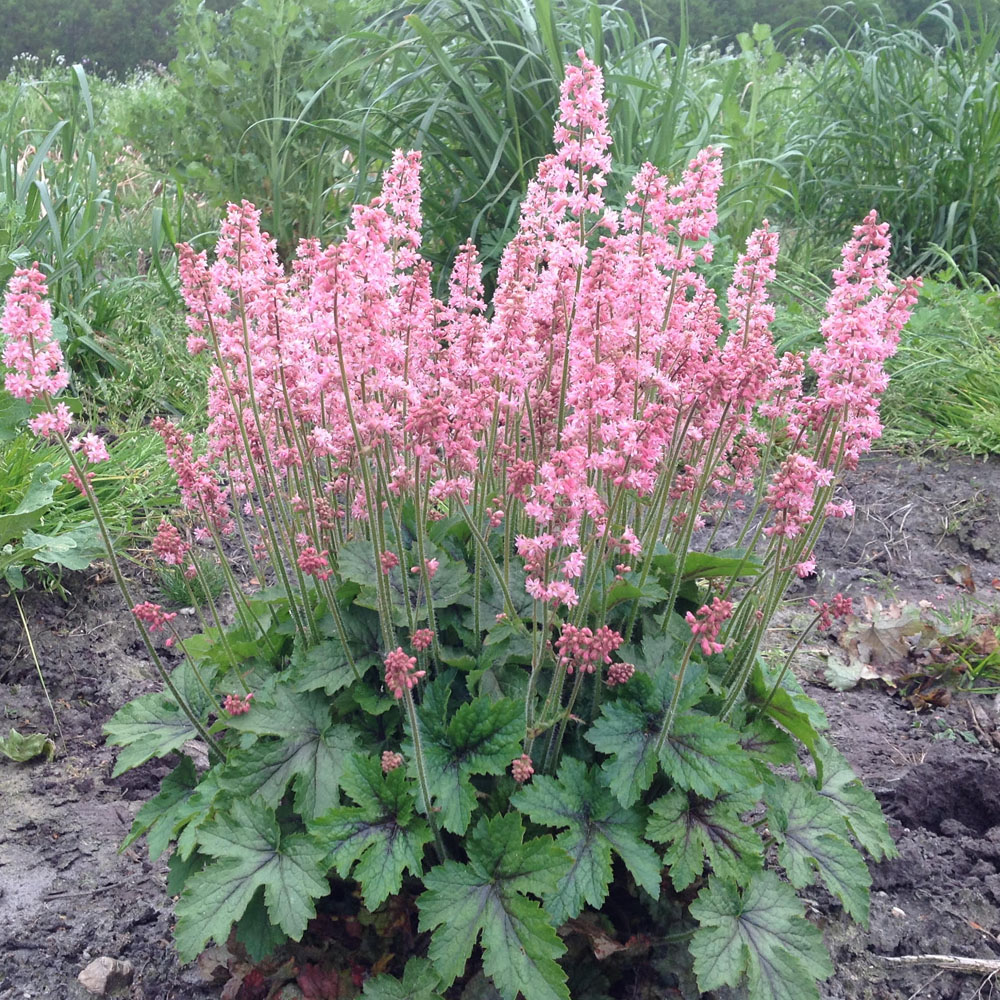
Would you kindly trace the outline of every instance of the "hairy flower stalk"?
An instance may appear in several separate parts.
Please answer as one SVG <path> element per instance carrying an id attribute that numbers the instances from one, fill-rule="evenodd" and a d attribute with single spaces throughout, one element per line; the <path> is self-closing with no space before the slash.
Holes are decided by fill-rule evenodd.
<path id="1" fill-rule="evenodd" d="M 431 266 L 421 255 L 420 153 L 395 153 L 378 197 L 355 208 L 339 244 L 303 241 L 289 268 L 283 266 L 252 205 L 229 206 L 213 259 L 182 244 L 179 270 L 190 330 L 189 349 L 210 359 L 207 445 L 199 454 L 176 428 L 160 426 L 185 507 L 198 524 L 197 539 L 214 543 L 233 586 L 226 548 L 241 540 L 259 583 L 279 587 L 297 652 L 333 636 L 343 647 L 353 683 L 365 683 L 364 664 L 385 663 L 386 683 L 404 704 L 417 749 L 413 762 L 432 820 L 411 682 L 425 671 L 429 681 L 457 660 L 492 682 L 514 663 L 524 663 L 524 753 L 545 739 L 532 767 L 552 775 L 584 686 L 592 685 L 591 717 L 644 667 L 630 645 L 651 638 L 650 603 L 663 602 L 656 628 L 691 629 L 661 739 L 667 739 L 690 663 L 717 656 L 725 660 L 724 712 L 731 712 L 743 696 L 764 630 L 795 573 L 806 572 L 824 519 L 848 512 L 836 497 L 839 479 L 877 439 L 884 368 L 915 299 L 917 282 L 893 283 L 888 272 L 889 229 L 871 213 L 844 249 L 823 326 L 824 344 L 809 356 L 775 354 L 771 333 L 778 233 L 765 222 L 750 236 L 723 303 L 700 271 L 711 260 L 723 166 L 719 149 L 705 148 L 674 181 L 643 163 L 619 209 L 605 203 L 612 143 L 600 69 L 582 53 L 563 83 L 553 154 L 543 159 L 521 205 L 517 232 L 502 254 L 491 304 L 486 302 L 475 245 L 463 245 L 454 261 L 445 302 L 432 295 Z M 38 276 L 19 272 L 3 322 L 12 390 L 53 399 L 64 382 Z M 686 624 L 674 609 L 699 578 L 684 568 L 693 544 L 736 518 L 743 551 L 732 574 L 687 606 L 703 608 Z M 69 413 L 56 402 L 34 421 L 37 432 L 66 436 Z M 84 462 L 97 446 L 84 439 L 71 461 L 86 490 Z M 371 636 L 353 632 L 352 601 L 371 617 Z M 188 555 L 166 531 L 157 544 L 180 565 Z M 247 602 L 237 602 L 246 629 L 264 633 Z"/>
<path id="2" fill-rule="evenodd" d="M 40 437 L 55 436 L 69 460 L 71 471 L 68 477 L 86 498 L 91 506 L 115 579 L 128 607 L 145 609 L 148 605 L 135 604 L 122 571 L 91 483 L 92 474 L 86 469 L 86 463 L 107 460 L 109 456 L 103 445 L 82 442 L 78 449 L 67 438 L 71 423 L 68 409 L 64 403 L 54 401 L 53 395 L 69 385 L 69 375 L 60 349 L 52 334 L 50 306 L 45 298 L 47 288 L 44 276 L 35 263 L 31 268 L 17 269 L 8 286 L 0 329 L 5 337 L 3 361 L 11 370 L 5 375 L 5 388 L 15 396 L 29 402 L 40 401 L 46 408 L 28 423 L 32 431 Z M 175 686 L 155 647 L 143 617 L 136 615 L 135 621 L 151 661 L 165 686 L 205 743 L 210 755 L 217 759 L 221 753 L 203 723 Z M 158 614 L 154 619 L 157 624 L 165 624 L 167 620 Z"/>

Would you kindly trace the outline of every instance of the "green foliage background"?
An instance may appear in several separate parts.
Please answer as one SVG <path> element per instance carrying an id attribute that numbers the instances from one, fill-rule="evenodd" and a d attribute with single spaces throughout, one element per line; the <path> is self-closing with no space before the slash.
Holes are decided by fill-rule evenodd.
<path id="1" fill-rule="evenodd" d="M 29 4 L 16 0 L 4 0 L 0 5 L 0 71 L 6 72 L 15 57 L 26 52 L 46 60 L 52 53 L 58 53 L 70 62 L 90 61 L 102 71 L 123 74 L 145 62 L 165 64 L 175 56 L 177 49 L 174 35 L 178 14 L 176 0 L 33 0 Z M 206 0 L 206 6 L 218 11 L 232 5 L 232 0 Z"/>
<path id="2" fill-rule="evenodd" d="M 29 53 L 44 59 L 57 52 L 69 62 L 89 62 L 97 72 L 121 75 L 144 63 L 168 64 L 178 53 L 177 29 L 185 9 L 194 6 L 185 0 L 34 0 L 30 4 L 18 0 L 0 0 L 0 72 L 5 72 L 18 54 Z M 688 38 L 693 45 L 716 40 L 724 44 L 735 41 L 737 33 L 750 30 L 755 22 L 803 29 L 822 20 L 837 39 L 846 40 L 854 23 L 846 13 L 831 15 L 826 0 L 688 0 Z M 941 29 L 934 21 L 920 18 L 926 7 L 924 0 L 854 0 L 854 16 L 859 20 L 880 16 L 903 27 L 918 24 L 937 43 L 942 39 Z M 681 0 L 627 0 L 621 5 L 640 24 L 648 25 L 650 33 L 675 43 L 682 35 Z M 984 18 L 995 19 L 1000 12 L 1000 0 L 955 0 L 952 4 L 959 22 L 967 17 L 977 31 Z M 235 0 L 206 0 L 200 6 L 223 13 L 241 5 Z M 387 11 L 403 6 L 384 2 L 350 4 L 371 14 L 373 7 Z M 303 0 L 302 6 L 315 12 L 336 3 L 318 4 Z M 813 48 L 827 47 L 821 38 L 806 36 L 806 43 Z"/>

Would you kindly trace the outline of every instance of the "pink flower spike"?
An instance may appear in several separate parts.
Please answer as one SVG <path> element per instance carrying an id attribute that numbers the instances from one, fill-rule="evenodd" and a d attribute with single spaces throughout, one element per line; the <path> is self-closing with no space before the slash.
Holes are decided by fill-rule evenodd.
<path id="1" fill-rule="evenodd" d="M 426 671 L 415 669 L 417 665 L 417 659 L 406 654 L 400 646 L 385 657 L 384 663 L 385 669 L 385 683 L 396 699 L 402 699 L 404 689 L 411 690 L 422 677 L 426 676 Z"/>
<path id="2" fill-rule="evenodd" d="M 65 436 L 70 430 L 72 423 L 72 416 L 66 404 L 59 402 L 51 411 L 43 411 L 28 421 L 28 426 L 36 436 L 47 438 L 52 434 Z"/>
<path id="3" fill-rule="evenodd" d="M 307 546 L 301 550 L 297 562 L 300 569 L 305 573 L 324 582 L 333 573 L 327 560 L 328 550 L 319 551 L 313 546 Z"/>
<path id="4" fill-rule="evenodd" d="M 724 644 L 717 641 L 717 637 L 723 623 L 731 616 L 734 606 L 732 602 L 721 600 L 715 596 L 711 606 L 705 605 L 698 610 L 697 617 L 689 611 L 685 616 L 694 637 L 701 636 L 700 643 L 703 652 L 706 656 L 723 652 Z"/>
<path id="5" fill-rule="evenodd" d="M 74 451 L 81 450 L 88 462 L 93 464 L 109 460 L 110 456 L 103 440 L 95 434 L 90 433 L 73 440 L 71 447 Z"/>
<path id="6" fill-rule="evenodd" d="M 14 396 L 29 402 L 46 394 L 54 396 L 69 384 L 69 379 L 60 345 L 53 337 L 51 307 L 46 299 L 47 289 L 45 278 L 36 262 L 31 268 L 17 268 L 8 283 L 0 329 L 4 342 L 2 362 L 10 370 L 5 377 L 5 387 Z M 44 437 L 49 433 L 33 429 Z"/>
<path id="7" fill-rule="evenodd" d="M 388 774 L 400 767 L 404 763 L 404 759 L 401 753 L 389 751 L 384 751 L 381 756 L 381 767 L 383 774 Z"/>
<path id="8" fill-rule="evenodd" d="M 380 558 L 381 567 L 383 575 L 389 575 L 399 564 L 399 557 L 392 551 L 387 550 L 381 553 Z"/>
<path id="9" fill-rule="evenodd" d="M 63 480 L 76 488 L 82 495 L 86 495 L 86 491 L 83 482 L 77 474 L 75 469 L 71 469 L 62 476 Z M 95 473 L 87 470 L 85 477 L 88 484 L 93 481 Z"/>
<path id="10" fill-rule="evenodd" d="M 179 566 L 184 563 L 190 550 L 191 546 L 184 541 L 178 529 L 165 520 L 161 520 L 152 543 L 152 548 L 155 555 L 167 565 Z"/>

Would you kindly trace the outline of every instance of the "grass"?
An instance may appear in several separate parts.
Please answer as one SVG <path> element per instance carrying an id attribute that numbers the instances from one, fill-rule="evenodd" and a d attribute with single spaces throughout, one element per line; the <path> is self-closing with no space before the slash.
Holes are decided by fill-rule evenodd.
<path id="1" fill-rule="evenodd" d="M 913 441 L 957 448 L 973 454 L 1000 453 L 1000 303 L 1000 291 L 984 282 L 964 286 L 928 278 L 891 368 L 892 377 L 883 405 L 889 442 Z"/>

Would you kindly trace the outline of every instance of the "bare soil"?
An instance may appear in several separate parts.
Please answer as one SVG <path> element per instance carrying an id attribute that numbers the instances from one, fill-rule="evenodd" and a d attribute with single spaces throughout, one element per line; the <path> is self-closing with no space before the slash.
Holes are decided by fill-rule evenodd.
<path id="1" fill-rule="evenodd" d="M 150 864 L 142 844 L 117 852 L 139 806 L 154 793 L 167 767 L 154 763 L 116 779 L 111 778 L 115 751 L 104 745 L 101 726 L 124 701 L 158 687 L 113 585 L 94 572 L 68 580 L 69 604 L 52 594 L 28 593 L 22 599 L 37 652 L 65 737 L 53 762 L 13 763 L 0 756 L 0 1000 L 83 998 L 89 996 L 76 980 L 81 969 L 100 954 L 129 960 L 136 973 L 125 995 L 150 1000 L 218 998 L 222 987 L 206 982 L 197 966 L 179 967 L 170 944 L 171 912 L 163 864 Z M 990 977 L 941 971 L 928 962 L 902 967 L 885 962 L 886 957 L 945 954 L 1000 961 L 1000 740 L 1000 719 L 994 696 L 953 690 L 948 704 L 928 703 L 922 713 L 878 683 L 839 693 L 822 684 L 824 658 L 835 638 L 819 636 L 800 659 L 799 676 L 830 717 L 831 737 L 880 799 L 901 857 L 874 867 L 872 919 L 867 931 L 849 924 L 835 901 L 818 888 L 812 894 L 812 917 L 823 927 L 838 971 L 822 988 L 825 1000 L 972 1000 L 1000 994 Z M 978 600 L 985 615 L 1000 602 L 1000 463 L 957 456 L 912 459 L 880 454 L 867 460 L 845 485 L 857 508 L 853 519 L 830 523 L 817 555 L 821 573 L 798 587 L 797 597 L 828 597 L 838 590 L 891 607 L 927 601 L 940 608 Z M 0 601 L 0 730 L 53 731 L 53 725 L 13 601 Z M 783 622 L 793 630 L 803 619 L 804 599 Z M 905 675 L 913 663 L 892 666 Z"/>

